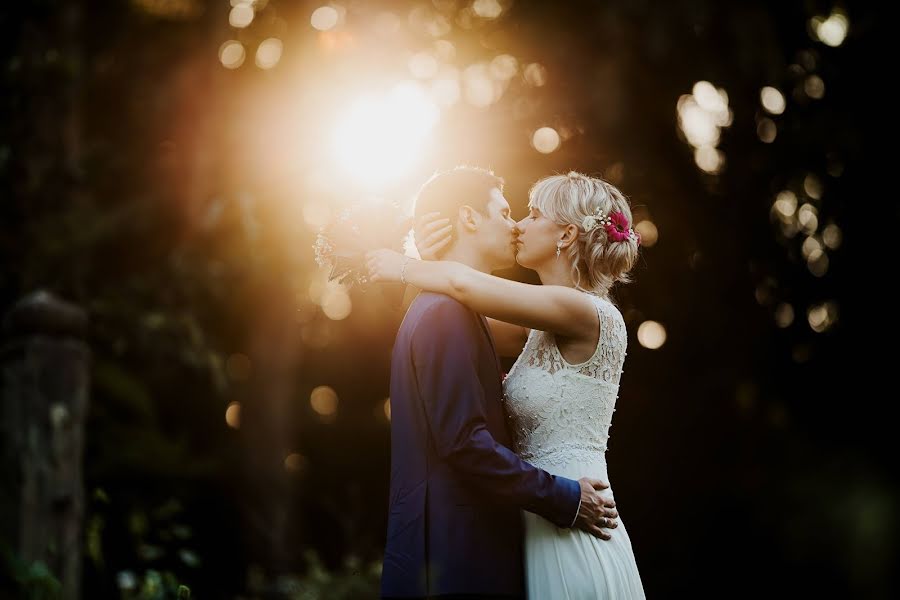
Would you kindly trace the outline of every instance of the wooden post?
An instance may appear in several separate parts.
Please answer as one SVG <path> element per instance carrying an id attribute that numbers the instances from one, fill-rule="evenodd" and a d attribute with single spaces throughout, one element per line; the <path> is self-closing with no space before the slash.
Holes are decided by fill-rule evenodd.
<path id="1" fill-rule="evenodd" d="M 62 584 L 62 599 L 75 600 L 80 596 L 84 499 L 82 472 L 85 421 L 88 404 L 90 352 L 85 342 L 87 319 L 83 310 L 44 291 L 38 291 L 24 298 L 11 309 L 3 323 L 4 337 L 0 352 L 0 459 L 4 475 L 0 496 L 0 536 L 17 556 L 28 563 L 43 561 Z"/>

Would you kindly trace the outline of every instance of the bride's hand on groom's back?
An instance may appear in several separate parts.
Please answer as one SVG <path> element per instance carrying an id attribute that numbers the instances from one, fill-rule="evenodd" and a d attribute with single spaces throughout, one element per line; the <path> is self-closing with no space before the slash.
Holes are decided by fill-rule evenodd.
<path id="1" fill-rule="evenodd" d="M 605 540 L 609 540 L 611 536 L 608 530 L 616 528 L 618 524 L 617 520 L 618 514 L 615 508 L 615 502 L 602 496 L 599 491 L 609 488 L 608 484 L 600 480 L 585 477 L 578 480 L 581 487 L 581 502 L 575 522 L 573 526 Z"/>
<path id="2" fill-rule="evenodd" d="M 439 254 L 452 240 L 453 226 L 449 218 L 441 218 L 439 212 L 433 212 L 418 218 L 415 224 L 414 234 L 415 244 L 420 256 L 424 260 L 437 260 Z"/>

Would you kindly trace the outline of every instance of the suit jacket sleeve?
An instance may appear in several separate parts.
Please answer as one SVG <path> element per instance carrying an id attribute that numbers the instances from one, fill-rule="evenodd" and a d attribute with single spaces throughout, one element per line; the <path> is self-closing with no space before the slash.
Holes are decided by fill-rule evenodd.
<path id="1" fill-rule="evenodd" d="M 483 410 L 484 392 L 478 376 L 476 348 L 483 334 L 474 314 L 456 301 L 447 299 L 432 306 L 423 314 L 412 335 L 412 353 L 419 393 L 423 401 L 432 439 L 438 454 L 473 483 L 496 498 L 542 516 L 561 527 L 569 527 L 574 523 L 580 504 L 580 483 L 569 479 L 554 476 L 523 461 L 511 450 L 496 442 L 488 430 Z"/>

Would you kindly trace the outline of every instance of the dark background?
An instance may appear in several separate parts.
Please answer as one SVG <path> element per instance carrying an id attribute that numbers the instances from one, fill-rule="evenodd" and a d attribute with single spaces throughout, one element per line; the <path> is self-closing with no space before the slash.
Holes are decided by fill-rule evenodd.
<path id="1" fill-rule="evenodd" d="M 892 166 L 874 166 L 890 149 L 892 67 L 887 16 L 868 3 L 671 1 L 503 2 L 499 19 L 466 17 L 467 2 L 344 2 L 343 23 L 326 33 L 309 26 L 315 3 L 279 1 L 258 4 L 254 22 L 240 31 L 228 25 L 229 3 L 197 0 L 35 1 L 0 6 L 2 253 L 0 288 L 4 311 L 30 290 L 47 289 L 87 310 L 94 358 L 86 457 L 85 598 L 119 597 L 122 571 L 142 580 L 149 568 L 172 574 L 199 598 L 298 597 L 303 588 L 327 597 L 362 597 L 374 591 L 384 537 L 389 461 L 389 422 L 382 407 L 388 394 L 390 348 L 401 314 L 378 290 L 351 289 L 352 311 L 346 319 L 330 320 L 307 290 L 323 277 L 312 259 L 316 208 L 338 209 L 370 193 L 406 202 L 432 171 L 463 163 L 490 167 L 505 178 L 515 218 L 524 217 L 528 187 L 542 176 L 572 169 L 605 176 L 631 197 L 636 221 L 651 220 L 659 229 L 659 241 L 643 248 L 634 283 L 615 292 L 630 329 L 629 351 L 608 454 L 610 474 L 649 597 L 889 597 L 896 593 L 897 511 L 891 383 L 897 344 L 892 231 L 898 215 Z M 389 184 L 370 190 L 330 164 L 327 135 L 333 108 L 358 92 L 409 77 L 408 53 L 431 48 L 436 38 L 420 27 L 441 17 L 440 37 L 455 44 L 458 69 L 504 54 L 516 56 L 520 68 L 499 99 L 484 108 L 461 101 L 444 111 L 416 167 Z M 726 91 L 733 120 L 717 144 L 725 163 L 716 174 L 701 171 L 678 122 L 677 102 L 702 80 Z M 803 253 L 804 231 L 790 235 L 772 211 L 778 193 L 786 189 L 818 211 L 817 239 L 829 223 L 841 228 L 841 243 L 826 250 L 828 269 L 815 275 Z M 810 20 L 836 10 L 850 22 L 846 37 L 836 48 L 817 41 Z M 271 70 L 254 65 L 253 48 L 270 36 L 283 40 L 283 55 Z M 546 125 L 566 134 L 558 151 L 541 155 L 530 144 L 533 130 Z M 664 324 L 667 342 L 655 351 L 640 345 L 636 330 L 647 318 Z M 324 384 L 339 397 L 336 415 L 324 416 L 311 409 L 310 393 Z M 238 69 L 225 69 L 217 55 L 228 38 L 246 45 L 248 57 Z M 783 115 L 767 115 L 759 99 L 764 86 L 778 87 L 787 101 Z M 383 10 L 398 15 L 397 31 L 379 36 L 372 27 Z M 830 302 L 829 327 L 815 332 L 807 311 Z M 546 85 L 534 87 L 523 76 L 524 66 L 535 61 L 546 68 Z M 229 427 L 223 415 L 230 402 L 241 403 L 240 426 Z M 805 91 L 811 75 L 825 82 L 821 99 Z M 774 141 L 763 142 L 766 118 L 778 129 Z M 534 282 L 534 275 L 517 268 L 504 275 Z M 795 318 L 778 324 L 786 304 Z"/>

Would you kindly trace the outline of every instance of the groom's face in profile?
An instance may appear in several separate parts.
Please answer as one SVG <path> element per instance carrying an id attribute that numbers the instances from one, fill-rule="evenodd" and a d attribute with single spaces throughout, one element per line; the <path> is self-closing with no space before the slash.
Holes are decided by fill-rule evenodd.
<path id="1" fill-rule="evenodd" d="M 479 244 L 494 270 L 512 267 L 515 263 L 516 245 L 516 223 L 512 218 L 509 204 L 500 189 L 496 187 L 490 190 L 489 197 L 478 231 Z"/>

